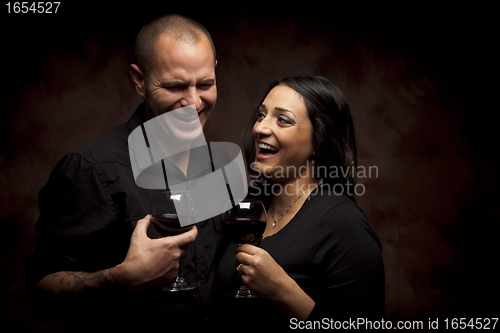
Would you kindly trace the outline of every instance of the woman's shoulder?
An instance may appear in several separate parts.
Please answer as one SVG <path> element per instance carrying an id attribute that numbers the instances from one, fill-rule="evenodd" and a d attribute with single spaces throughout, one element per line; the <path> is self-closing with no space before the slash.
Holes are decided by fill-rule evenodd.
<path id="1" fill-rule="evenodd" d="M 317 214 L 322 215 L 326 215 L 335 212 L 336 215 L 341 214 L 342 216 L 346 214 L 351 215 L 366 217 L 362 210 L 353 199 L 343 194 L 336 193 L 326 186 L 321 186 L 314 190 L 309 196 L 307 200 L 309 203 L 308 208 L 312 210 Z"/>
<path id="2" fill-rule="evenodd" d="M 371 237 L 378 238 L 374 230 L 371 226 L 366 215 L 362 209 L 358 206 L 354 200 L 344 195 L 340 195 L 328 189 L 323 187 L 312 193 L 309 199 L 310 202 L 307 208 L 308 213 L 313 215 L 320 225 L 323 234 L 336 233 L 340 233 L 345 236 L 351 234 L 356 235 L 367 234 Z"/>

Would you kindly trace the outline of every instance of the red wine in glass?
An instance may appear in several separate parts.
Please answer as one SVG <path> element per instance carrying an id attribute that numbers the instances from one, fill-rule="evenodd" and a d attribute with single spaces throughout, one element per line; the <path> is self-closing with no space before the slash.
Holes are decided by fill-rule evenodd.
<path id="1" fill-rule="evenodd" d="M 171 214 L 166 213 L 160 214 L 152 215 L 151 222 L 152 220 L 153 225 L 158 232 L 164 236 L 171 236 L 180 234 L 187 231 L 193 227 L 190 222 L 189 225 L 182 227 L 180 223 L 178 215 L 174 213 Z M 191 220 L 190 218 L 186 218 L 183 220 Z"/>
<path id="2" fill-rule="evenodd" d="M 240 218 L 235 218 L 231 219 L 222 219 L 222 228 L 225 234 L 227 234 L 231 241 L 239 244 L 252 243 L 260 238 L 264 232 L 266 227 L 266 221 L 256 219 Z"/>

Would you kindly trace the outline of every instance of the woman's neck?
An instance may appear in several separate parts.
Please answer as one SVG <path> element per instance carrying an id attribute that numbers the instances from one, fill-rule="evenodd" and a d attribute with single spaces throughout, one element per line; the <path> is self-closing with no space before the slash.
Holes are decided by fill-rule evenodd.
<path id="1" fill-rule="evenodd" d="M 275 211 L 282 211 L 288 208 L 298 197 L 302 195 L 303 196 L 299 199 L 303 199 L 302 197 L 307 197 L 308 193 L 314 189 L 316 184 L 319 182 L 317 179 L 310 177 L 306 177 L 302 178 L 295 178 L 285 182 L 275 183 L 271 186 L 272 200 L 271 205 Z"/>

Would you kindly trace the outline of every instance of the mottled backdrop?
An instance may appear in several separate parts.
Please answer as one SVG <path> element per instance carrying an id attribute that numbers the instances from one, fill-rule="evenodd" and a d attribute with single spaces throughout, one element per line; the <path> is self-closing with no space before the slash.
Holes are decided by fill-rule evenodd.
<path id="1" fill-rule="evenodd" d="M 30 315 L 21 258 L 31 254 L 36 236 L 34 225 L 38 217 L 37 192 L 46 182 L 51 170 L 64 154 L 112 127 L 128 120 L 140 101 L 129 77 L 128 66 L 133 60 L 134 38 L 141 26 L 158 15 L 169 12 L 179 12 L 200 21 L 212 34 L 218 53 L 217 79 L 219 94 L 216 110 L 205 128 L 206 138 L 216 141 L 243 142 L 243 130 L 249 115 L 269 84 L 277 75 L 299 73 L 324 75 L 332 78 L 348 97 L 355 123 L 360 165 L 374 169 L 360 180 L 366 191 L 357 199 L 381 239 L 386 273 L 386 319 L 423 320 L 426 324 L 429 318 L 499 316 L 497 223 L 500 219 L 497 186 L 499 182 L 494 156 L 497 152 L 496 103 L 490 103 L 489 98 L 498 95 L 493 89 L 497 85 L 493 57 L 498 28 L 490 19 L 491 8 L 417 8 L 410 5 L 382 8 L 347 7 L 336 4 L 310 7 L 305 3 L 280 7 L 255 6 L 246 10 L 231 9 L 230 5 L 147 6 L 142 2 L 104 8 L 96 4 L 62 2 L 58 14 L 6 14 L 2 14 L 0 76 L 2 80 L 0 162 L 0 329 L 44 331 L 61 329 L 59 325 L 42 326 Z"/>

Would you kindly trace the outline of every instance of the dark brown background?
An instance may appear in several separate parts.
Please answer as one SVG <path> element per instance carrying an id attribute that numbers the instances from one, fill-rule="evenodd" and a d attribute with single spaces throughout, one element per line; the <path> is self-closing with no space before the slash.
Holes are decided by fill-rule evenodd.
<path id="1" fill-rule="evenodd" d="M 37 192 L 47 181 L 50 171 L 64 154 L 112 127 L 128 120 L 140 101 L 129 78 L 128 66 L 133 60 L 133 42 L 140 27 L 154 17 L 169 12 L 179 12 L 200 21 L 212 34 L 218 53 L 217 79 L 219 94 L 216 110 L 204 130 L 209 140 L 242 143 L 242 132 L 252 108 L 277 75 L 295 73 L 324 74 L 335 81 L 349 99 L 355 123 L 360 166 L 378 166 L 378 177 L 361 179 L 367 192 L 357 200 L 382 240 L 386 279 L 386 311 L 388 320 L 423 320 L 426 326 L 429 318 L 499 316 L 497 224 L 500 218 L 498 206 L 498 175 L 493 156 L 497 151 L 496 120 L 497 104 L 488 102 L 489 96 L 496 96 L 493 69 L 494 25 L 488 16 L 492 8 L 415 8 L 408 5 L 396 8 L 345 7 L 337 4 L 326 7 L 305 8 L 306 4 L 276 8 L 256 5 L 251 10 L 236 10 L 226 6 L 145 6 L 129 2 L 125 7 L 103 8 L 96 4 L 63 2 L 57 15 L 2 15 L 1 46 L 2 103 L 0 141 L 0 329 L 36 331 L 59 329 L 59 325 L 44 326 L 35 321 L 28 306 L 21 258 L 32 252 L 36 235 L 34 227 L 38 215 Z"/>

